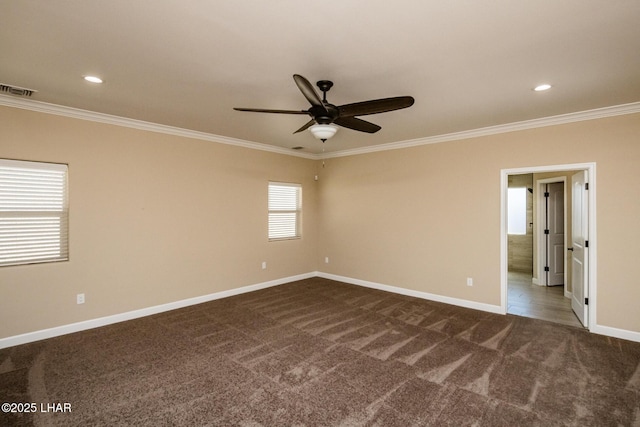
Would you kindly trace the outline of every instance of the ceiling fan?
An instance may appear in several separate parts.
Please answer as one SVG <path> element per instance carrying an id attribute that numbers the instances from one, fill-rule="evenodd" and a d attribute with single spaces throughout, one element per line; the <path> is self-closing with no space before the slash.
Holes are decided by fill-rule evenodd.
<path id="1" fill-rule="evenodd" d="M 358 118 L 356 116 L 370 115 L 397 110 L 409 107 L 414 104 L 414 97 L 406 96 L 378 99 L 336 106 L 328 102 L 326 98 L 327 93 L 334 84 L 328 80 L 319 80 L 317 85 L 323 95 L 321 98 L 308 80 L 300 75 L 294 73 L 293 78 L 299 89 L 312 106 L 307 110 L 288 110 L 245 108 L 234 108 L 234 110 L 241 111 L 284 114 L 290 114 L 309 115 L 312 119 L 293 133 L 296 133 L 310 129 L 314 136 L 324 142 L 337 132 L 337 125 L 354 130 L 369 133 L 374 133 L 380 130 L 380 126 Z"/>

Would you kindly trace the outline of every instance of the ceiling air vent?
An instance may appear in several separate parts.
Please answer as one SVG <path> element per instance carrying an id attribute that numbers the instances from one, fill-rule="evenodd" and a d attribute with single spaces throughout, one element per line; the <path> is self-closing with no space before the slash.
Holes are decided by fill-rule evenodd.
<path id="1" fill-rule="evenodd" d="M 2 92 L 17 96 L 26 97 L 31 97 L 38 90 L 29 89 L 16 86 L 8 85 L 0 82 L 0 92 Z"/>

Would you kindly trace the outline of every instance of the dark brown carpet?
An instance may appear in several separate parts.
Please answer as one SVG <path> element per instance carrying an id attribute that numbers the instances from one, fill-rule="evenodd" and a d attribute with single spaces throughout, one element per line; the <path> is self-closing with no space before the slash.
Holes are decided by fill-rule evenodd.
<path id="1" fill-rule="evenodd" d="M 487 313 L 315 278 L 105 327 L 0 350 L 0 402 L 37 402 L 36 414 L 0 414 L 1 425 L 115 426 L 119 425 L 242 426 L 529 426 L 631 426 L 640 424 L 640 343 L 608 338 L 574 328 L 538 320 Z M 71 403 L 71 413 L 41 412 L 41 403 Z"/>

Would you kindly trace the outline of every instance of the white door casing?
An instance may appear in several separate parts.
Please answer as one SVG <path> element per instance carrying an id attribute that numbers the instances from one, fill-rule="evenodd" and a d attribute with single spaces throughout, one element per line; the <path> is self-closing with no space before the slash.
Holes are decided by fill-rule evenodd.
<path id="1" fill-rule="evenodd" d="M 589 248 L 586 254 L 588 261 L 588 269 L 585 273 L 584 294 L 589 296 L 589 305 L 585 308 L 588 313 L 585 319 L 585 325 L 591 332 L 598 331 L 606 335 L 616 336 L 626 339 L 633 339 L 610 328 L 606 329 L 597 324 L 597 263 L 596 218 L 597 211 L 596 206 L 596 163 L 591 162 L 587 163 L 581 163 L 523 167 L 500 169 L 500 221 L 502 225 L 500 231 L 500 285 L 501 289 L 500 296 L 501 306 L 500 313 L 507 314 L 507 306 L 508 262 L 507 204 L 508 186 L 508 175 L 532 173 L 563 173 L 569 171 L 585 171 L 589 181 L 589 189 L 583 200 L 588 210 L 588 224 L 584 224 L 590 237 Z M 538 247 L 543 244 L 543 240 L 539 240 Z M 538 261 L 538 268 L 543 264 Z M 569 189 L 568 182 L 565 189 Z M 569 241 L 566 246 L 571 246 Z"/>

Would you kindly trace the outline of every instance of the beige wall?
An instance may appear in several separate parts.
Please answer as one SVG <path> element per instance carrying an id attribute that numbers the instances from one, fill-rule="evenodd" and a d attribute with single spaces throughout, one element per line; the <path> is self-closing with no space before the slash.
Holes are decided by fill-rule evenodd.
<path id="1" fill-rule="evenodd" d="M 70 258 L 69 262 L 0 268 L 0 338 L 152 306 L 314 271 L 316 267 L 317 230 L 316 183 L 313 178 L 315 161 L 267 152 L 9 108 L 0 108 L 0 158 L 68 163 L 70 195 Z M 303 238 L 299 240 L 267 242 L 267 186 L 269 180 L 301 183 L 303 187 Z M 76 293 L 86 293 L 86 304 L 76 305 Z M 261 261 L 267 261 L 267 270 L 262 270 Z"/>
<path id="2" fill-rule="evenodd" d="M 639 158 L 640 115 L 636 114 L 396 150 L 328 159 L 324 162 L 3 107 L 0 111 L 0 157 L 68 163 L 70 168 L 71 214 L 71 260 L 64 263 L 0 268 L 0 338 L 114 314 L 318 270 L 338 275 L 483 303 L 500 305 L 500 169 L 592 162 L 597 163 L 597 228 L 598 271 L 597 320 L 600 325 L 640 332 L 640 286 L 636 286 L 640 271 L 640 198 L 632 185 L 640 176 Z M 268 243 L 266 237 L 266 188 L 268 179 L 303 183 L 304 235 L 302 240 Z M 75 305 L 75 294 L 85 292 L 87 304 Z M 474 287 L 466 287 L 466 277 L 474 277 Z M 261 270 L 261 261 L 268 261 L 268 270 Z"/>
<path id="3" fill-rule="evenodd" d="M 330 263 L 323 266 L 323 271 L 337 275 L 446 296 L 496 305 L 500 305 L 500 170 L 541 166 L 596 162 L 597 186 L 597 236 L 589 236 L 597 246 L 597 321 L 600 325 L 640 332 L 640 289 L 638 285 L 640 250 L 640 198 L 633 185 L 640 177 L 640 115 L 635 114 L 495 135 L 464 140 L 327 160 L 320 174 L 320 244 L 318 254 L 321 258 L 330 257 Z M 466 277 L 474 278 L 474 287 L 466 287 Z"/>

